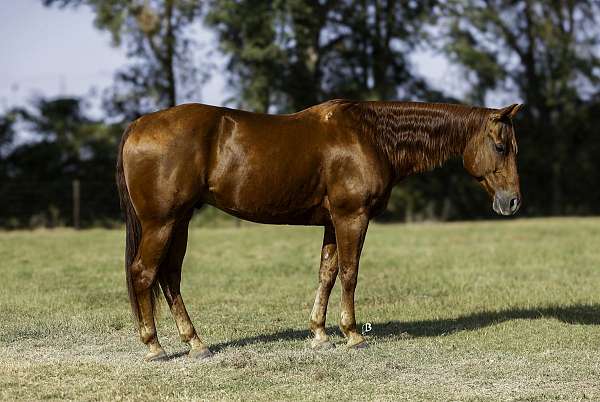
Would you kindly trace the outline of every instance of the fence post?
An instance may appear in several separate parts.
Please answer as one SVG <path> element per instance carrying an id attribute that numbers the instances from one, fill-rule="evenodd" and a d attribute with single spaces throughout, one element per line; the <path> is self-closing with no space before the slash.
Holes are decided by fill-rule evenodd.
<path id="1" fill-rule="evenodd" d="M 75 229 L 80 229 L 80 182 L 77 178 L 72 181 L 73 208 L 73 225 Z"/>

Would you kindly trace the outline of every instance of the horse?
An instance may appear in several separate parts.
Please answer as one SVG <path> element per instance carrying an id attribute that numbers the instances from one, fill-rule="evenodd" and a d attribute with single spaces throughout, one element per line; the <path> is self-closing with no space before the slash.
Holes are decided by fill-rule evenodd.
<path id="1" fill-rule="evenodd" d="M 207 203 L 241 219 L 268 224 L 313 225 L 324 227 L 317 291 L 309 322 L 313 336 L 310 347 L 317 349 L 334 347 L 325 329 L 328 300 L 337 276 L 342 287 L 340 328 L 350 349 L 368 346 L 365 339 L 356 329 L 354 300 L 361 251 L 370 220 L 384 210 L 393 187 L 408 176 L 433 169 L 454 156 L 462 157 L 465 170 L 479 182 L 491 198 L 493 211 L 501 215 L 514 215 L 522 203 L 516 160 L 518 150 L 512 120 L 522 105 L 515 104 L 499 109 L 437 103 L 332 100 L 288 115 L 271 115 L 200 104 L 185 104 L 142 116 L 128 126 L 121 139 L 117 156 L 116 180 L 126 224 L 125 269 L 129 299 L 141 340 L 148 348 L 145 361 L 160 360 L 167 356 L 158 339 L 154 318 L 156 301 L 161 288 L 174 319 L 182 341 L 190 344 L 189 356 L 200 360 L 213 354 L 198 335 L 187 312 L 180 290 L 181 268 L 187 245 L 188 225 L 194 211 Z"/>

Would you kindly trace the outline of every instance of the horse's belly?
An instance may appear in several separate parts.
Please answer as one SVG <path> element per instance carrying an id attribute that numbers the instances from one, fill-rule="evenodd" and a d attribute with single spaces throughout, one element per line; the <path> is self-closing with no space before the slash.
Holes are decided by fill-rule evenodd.
<path id="1" fill-rule="evenodd" d="M 323 206 L 324 202 L 325 191 L 319 175 L 295 175 L 284 170 L 271 170 L 267 169 L 255 170 L 247 169 L 232 169 L 225 175 L 211 181 L 206 199 L 208 203 L 233 215 L 251 221 L 262 223 L 293 224 L 322 224 L 323 219 L 327 219 L 328 213 Z"/>
<path id="2" fill-rule="evenodd" d="M 309 208 L 284 211 L 266 210 L 263 209 L 241 208 L 237 205 L 228 205 L 221 203 L 208 201 L 208 203 L 231 215 L 241 219 L 253 222 L 267 224 L 300 225 L 324 225 L 331 222 L 329 211 L 320 205 Z"/>

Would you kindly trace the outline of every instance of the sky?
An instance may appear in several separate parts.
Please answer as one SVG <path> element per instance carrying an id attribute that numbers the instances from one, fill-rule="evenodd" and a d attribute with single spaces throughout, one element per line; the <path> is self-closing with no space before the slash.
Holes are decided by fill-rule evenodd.
<path id="1" fill-rule="evenodd" d="M 99 91 L 110 85 L 115 70 L 128 63 L 123 49 L 112 47 L 109 33 L 100 31 L 93 26 L 93 14 L 88 8 L 66 9 L 44 7 L 39 0 L 0 0 L 0 41 L 0 111 L 16 105 L 25 105 L 37 96 L 51 97 L 60 96 L 88 96 L 92 103 L 92 112 L 99 113 Z M 437 88 L 442 88 L 449 94 L 458 95 L 461 91 L 460 83 L 451 81 L 451 68 L 443 57 L 422 51 L 412 57 L 417 69 Z M 222 69 L 216 68 L 209 82 L 205 84 L 197 101 L 220 106 L 228 96 Z M 214 42 L 210 32 L 201 29 L 201 41 L 209 44 Z"/>
<path id="2" fill-rule="evenodd" d="M 93 13 L 87 7 L 61 9 L 57 7 L 48 8 L 42 5 L 40 0 L 0 0 L 0 39 L 0 110 L 16 105 L 23 105 L 40 95 L 50 97 L 68 95 L 78 96 L 89 95 L 93 89 L 101 90 L 111 84 L 114 71 L 128 63 L 124 50 L 111 46 L 110 35 L 93 27 Z M 215 73 L 208 84 L 202 89 L 202 102 L 219 105 L 226 99 L 224 76 Z M 199 35 L 206 35 L 206 40 L 211 41 L 210 32 L 202 31 Z"/>
<path id="3" fill-rule="evenodd" d="M 0 26 L 0 53 L 2 57 L 0 64 L 0 105 L 4 107 L 25 102 L 37 95 L 53 96 L 60 95 L 81 95 L 87 93 L 93 86 L 102 87 L 106 86 L 111 82 L 113 70 L 127 62 L 122 52 L 111 47 L 109 36 L 94 29 L 92 25 L 92 14 L 84 9 L 75 11 L 69 10 L 48 9 L 42 6 L 40 0 L 0 0 L 0 17 L 3 22 Z"/>

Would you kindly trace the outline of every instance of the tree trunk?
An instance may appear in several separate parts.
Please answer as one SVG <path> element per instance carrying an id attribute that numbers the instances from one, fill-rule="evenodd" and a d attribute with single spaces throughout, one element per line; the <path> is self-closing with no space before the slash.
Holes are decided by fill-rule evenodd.
<path id="1" fill-rule="evenodd" d="M 174 67 L 175 39 L 173 27 L 173 0 L 167 0 L 165 4 L 166 10 L 166 21 L 167 25 L 166 32 L 166 65 L 165 65 L 168 83 L 168 106 L 171 107 L 177 105 L 176 88 L 176 81 Z"/>
<path id="2" fill-rule="evenodd" d="M 554 159 L 552 166 L 552 215 L 561 215 L 563 210 L 562 207 L 562 170 L 560 158 L 559 159 L 555 152 Z"/>

